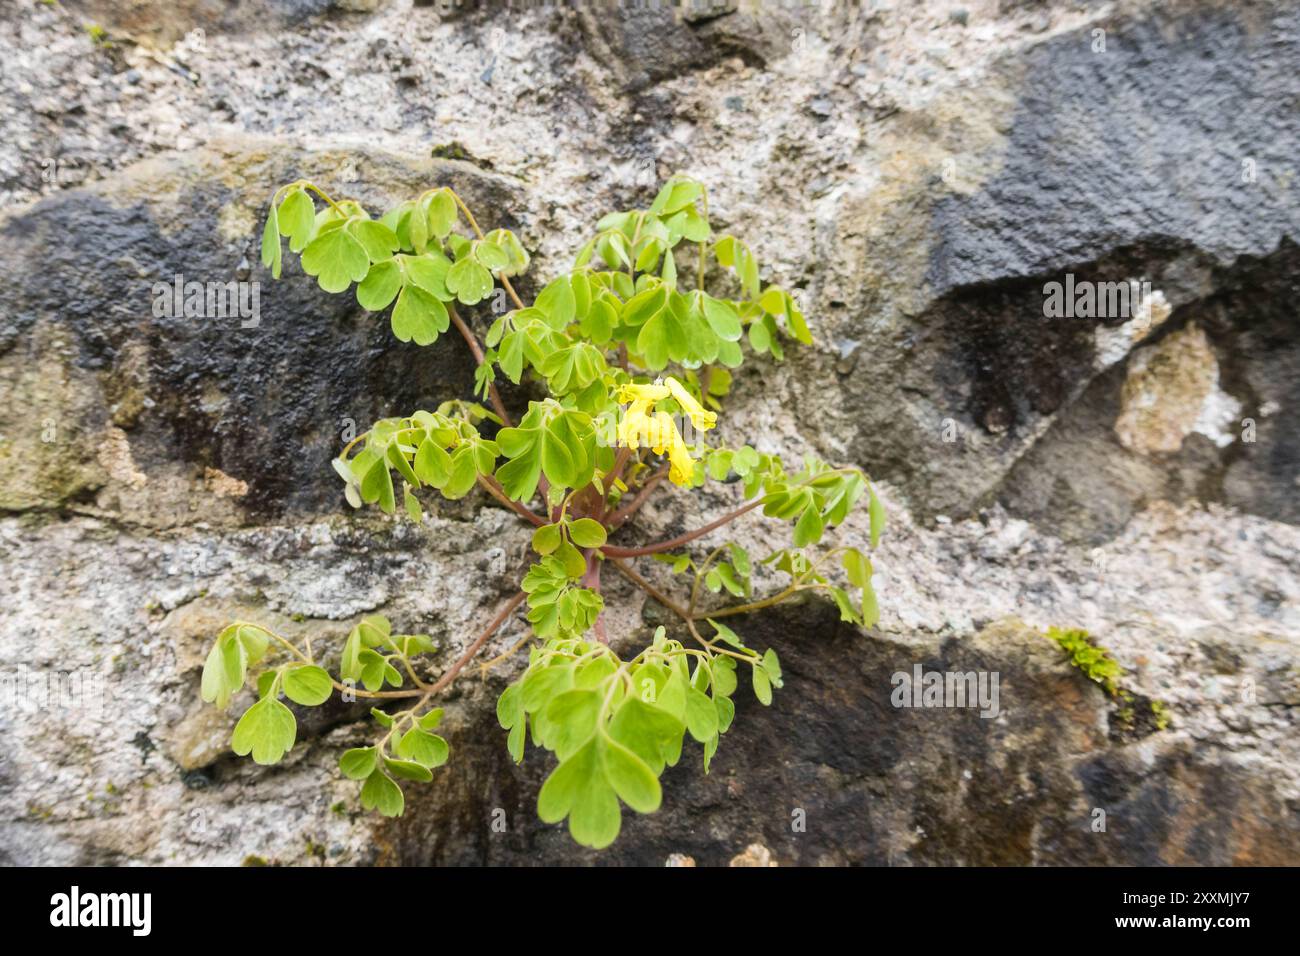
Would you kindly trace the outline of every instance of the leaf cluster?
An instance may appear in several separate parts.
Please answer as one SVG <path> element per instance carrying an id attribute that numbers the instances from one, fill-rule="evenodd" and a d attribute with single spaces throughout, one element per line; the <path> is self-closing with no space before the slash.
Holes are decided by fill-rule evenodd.
<path id="1" fill-rule="evenodd" d="M 751 666 L 755 693 L 763 704 L 770 704 L 772 687 L 781 687 L 780 667 L 775 652 L 728 655 L 690 650 L 668 637 L 661 626 L 650 645 L 630 660 L 621 660 L 607 645 L 570 638 L 555 638 L 532 652 L 527 670 L 498 698 L 497 713 L 501 726 L 508 731 L 507 745 L 516 762 L 523 761 L 527 741 L 553 754 L 558 762 L 538 794 L 538 814 L 544 822 L 568 821 L 570 833 L 579 844 L 598 849 L 613 843 L 621 827 L 623 804 L 639 813 L 653 813 L 661 803 L 660 775 L 679 762 L 687 735 L 701 745 L 706 773 L 721 738 L 734 721 L 737 659 Z"/>

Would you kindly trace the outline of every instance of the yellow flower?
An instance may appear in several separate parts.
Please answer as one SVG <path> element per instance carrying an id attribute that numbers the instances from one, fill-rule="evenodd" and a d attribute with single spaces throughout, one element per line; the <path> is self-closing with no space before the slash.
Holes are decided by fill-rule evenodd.
<path id="1" fill-rule="evenodd" d="M 669 417 L 666 413 L 660 412 L 666 426 L 671 432 L 670 439 L 667 449 L 670 465 L 669 480 L 680 486 L 689 486 L 693 483 L 695 463 L 684 441 Z"/>
<path id="2" fill-rule="evenodd" d="M 716 415 L 705 410 L 676 379 L 668 377 L 663 384 L 632 384 L 621 386 L 617 398 L 620 403 L 630 403 L 618 424 L 617 431 L 619 443 L 631 449 L 647 447 L 657 454 L 667 454 L 670 466 L 669 480 L 679 485 L 688 486 L 694 482 L 695 461 L 670 414 L 652 409 L 654 403 L 671 396 L 700 432 L 712 428 L 716 422 Z"/>
<path id="3" fill-rule="evenodd" d="M 648 414 L 648 400 L 635 400 L 624 413 L 618 424 L 617 431 L 619 443 L 631 449 L 639 448 L 644 444 L 650 444 L 649 435 L 653 425 L 653 421 Z"/>
<path id="4" fill-rule="evenodd" d="M 657 384 L 626 384 L 620 387 L 617 399 L 620 403 L 642 403 L 649 404 L 669 396 L 670 390 L 666 385 Z"/>
<path id="5" fill-rule="evenodd" d="M 691 421 L 695 429 L 702 431 L 712 428 L 716 423 L 716 414 L 703 408 L 683 385 L 673 377 L 668 377 L 665 381 L 668 391 Z"/>

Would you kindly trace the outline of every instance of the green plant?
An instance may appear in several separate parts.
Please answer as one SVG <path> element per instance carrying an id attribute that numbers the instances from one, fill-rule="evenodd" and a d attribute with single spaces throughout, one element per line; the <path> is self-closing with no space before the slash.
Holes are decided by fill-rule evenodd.
<path id="1" fill-rule="evenodd" d="M 1070 663 L 1100 685 L 1116 704 L 1116 716 L 1125 731 L 1131 732 L 1139 728 L 1141 714 L 1135 707 L 1135 703 L 1145 703 L 1151 717 L 1145 724 L 1157 731 L 1167 729 L 1170 719 L 1167 705 L 1161 700 L 1146 697 L 1120 684 L 1128 673 L 1118 661 L 1084 629 L 1063 629 L 1052 626 L 1045 635 L 1060 646 L 1069 655 Z"/>
<path id="2" fill-rule="evenodd" d="M 294 744 L 296 721 L 279 694 L 302 706 L 319 706 L 336 691 L 405 709 L 372 709 L 381 731 L 375 744 L 342 754 L 341 772 L 361 782 L 361 804 L 392 816 L 403 812 L 404 794 L 397 781 L 427 781 L 448 756 L 448 744 L 434 733 L 442 711 L 429 707 L 517 609 L 526 604 L 535 643 L 525 672 L 500 695 L 497 711 L 512 757 L 522 761 L 528 737 L 558 759 L 540 794 L 538 812 L 546 822 L 566 819 L 577 842 L 603 848 L 620 831 L 621 803 L 646 814 L 660 806 L 659 774 L 679 760 L 687 735 L 702 745 L 705 770 L 736 713 L 732 700 L 742 667 L 763 705 L 783 683 L 776 652 L 752 650 L 724 620 L 818 589 L 832 594 L 843 620 L 870 626 L 878 617 L 868 555 L 847 545 L 808 553 L 861 500 L 867 501 L 872 548 L 884 529 L 884 509 L 863 472 L 806 458 L 797 469 L 750 446 L 706 445 L 745 350 L 782 359 L 782 338 L 812 342 L 803 315 L 789 292 L 761 282 L 756 258 L 742 240 L 712 233 L 703 185 L 675 176 L 647 208 L 606 215 L 567 272 L 552 280 L 526 306 L 510 281 L 529 266 L 529 254 L 508 229 L 484 233 L 460 197 L 447 187 L 432 188 L 375 220 L 354 200 L 334 200 L 312 182 L 296 181 L 276 191 L 262 239 L 262 261 L 280 277 L 283 239 L 325 291 L 354 293 L 367 311 L 386 311 L 398 340 L 430 346 L 454 326 L 476 361 L 475 397 L 377 422 L 332 462 L 353 507 L 370 504 L 420 520 L 429 488 L 452 500 L 480 488 L 531 526 L 536 557 L 515 594 L 435 681 L 425 682 L 415 659 L 434 650 L 427 635 L 397 635 L 384 617 L 370 616 L 353 628 L 342 647 L 337 679 L 320 666 L 309 644 L 299 647 L 255 623 L 235 622 L 220 634 L 204 667 L 202 696 L 224 708 L 274 647 L 286 655 L 257 678 L 258 698 L 234 730 L 233 748 L 260 763 L 276 763 Z M 747 503 L 683 535 L 638 547 L 613 541 L 664 482 L 687 489 L 728 480 L 740 483 Z M 651 642 L 627 658 L 614 652 L 606 632 L 600 574 L 607 564 L 677 616 L 680 641 L 659 627 Z M 760 562 L 789 581 L 773 594 L 754 597 L 755 560 L 736 542 L 726 541 L 702 555 L 680 550 L 753 510 L 793 525 L 793 543 Z M 692 578 L 686 600 L 662 593 L 630 563 L 647 555 Z M 497 285 L 515 308 L 492 321 L 482 343 L 458 310 L 496 295 Z M 529 377 L 546 392 L 515 420 L 497 390 L 501 375 L 517 385 Z M 678 262 L 694 262 L 694 284 L 680 280 Z M 729 284 L 731 296 L 705 286 L 710 277 Z"/>
<path id="3" fill-rule="evenodd" d="M 1085 629 L 1062 629 L 1054 626 L 1049 628 L 1046 636 L 1055 642 L 1069 655 L 1071 663 L 1103 688 L 1109 696 L 1116 697 L 1119 692 L 1118 682 L 1125 674 L 1123 667 L 1102 647 L 1094 641 Z"/>
<path id="4" fill-rule="evenodd" d="M 83 28 L 89 37 L 93 45 L 102 49 L 107 49 L 113 45 L 108 33 L 103 27 L 95 23 L 85 23 Z"/>

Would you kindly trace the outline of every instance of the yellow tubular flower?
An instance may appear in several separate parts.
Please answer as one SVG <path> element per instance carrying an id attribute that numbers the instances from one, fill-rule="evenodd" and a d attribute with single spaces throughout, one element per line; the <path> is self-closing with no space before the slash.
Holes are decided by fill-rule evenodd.
<path id="1" fill-rule="evenodd" d="M 631 449 L 637 449 L 643 444 L 650 444 L 649 433 L 654 424 L 648 415 L 648 400 L 634 400 L 631 405 L 624 413 L 617 427 L 617 431 L 619 443 Z"/>
<path id="2" fill-rule="evenodd" d="M 689 486 L 694 482 L 695 462 L 671 415 L 663 411 L 651 411 L 654 403 L 671 396 L 690 419 L 694 428 L 702 432 L 715 426 L 717 415 L 704 409 L 677 380 L 668 377 L 663 384 L 632 384 L 620 386 L 617 397 L 618 402 L 629 404 L 617 426 L 619 444 L 632 449 L 646 447 L 661 455 L 666 453 L 670 464 L 669 479 L 677 485 Z"/>
<path id="3" fill-rule="evenodd" d="M 669 418 L 666 425 L 671 429 L 671 442 L 668 446 L 668 454 L 670 465 L 669 480 L 680 486 L 690 486 L 693 482 L 695 462 L 681 436 Z M 659 413 L 667 419 L 666 413 Z"/>
<path id="4" fill-rule="evenodd" d="M 665 382 L 666 387 L 683 411 L 690 419 L 694 428 L 699 431 L 704 431 L 713 427 L 716 423 L 716 414 L 703 408 L 683 385 L 673 377 L 666 377 Z"/>
<path id="5" fill-rule="evenodd" d="M 669 396 L 670 392 L 668 387 L 658 384 L 627 384 L 620 387 L 617 399 L 621 403 L 636 403 L 649 404 Z"/>

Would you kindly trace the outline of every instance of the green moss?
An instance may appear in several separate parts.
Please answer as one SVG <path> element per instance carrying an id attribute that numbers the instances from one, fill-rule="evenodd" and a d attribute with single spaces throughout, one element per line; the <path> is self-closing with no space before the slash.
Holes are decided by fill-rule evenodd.
<path id="1" fill-rule="evenodd" d="M 95 46 L 101 48 L 106 48 L 112 46 L 112 42 L 109 38 L 107 31 L 101 26 L 95 23 L 88 23 L 83 25 L 86 32 Z"/>
<path id="2" fill-rule="evenodd" d="M 1161 700 L 1154 699 L 1150 701 L 1150 709 L 1152 714 L 1155 719 L 1157 730 L 1165 730 L 1169 723 L 1169 716 L 1167 707 Z"/>
<path id="3" fill-rule="evenodd" d="M 1114 697 L 1119 693 L 1118 681 L 1126 674 L 1123 668 L 1111 655 L 1109 651 L 1098 644 L 1091 638 L 1086 630 L 1050 627 L 1046 636 L 1057 643 L 1070 657 L 1072 664 L 1086 674 L 1089 678 L 1102 686 L 1109 696 Z"/>
<path id="4" fill-rule="evenodd" d="M 1050 627 L 1046 635 L 1069 655 L 1070 663 L 1102 687 L 1113 701 L 1115 722 L 1112 726 L 1112 735 L 1119 735 L 1117 739 L 1138 739 L 1151 733 L 1166 729 L 1169 723 L 1169 712 L 1164 702 L 1150 698 L 1121 686 L 1121 682 L 1127 675 L 1127 671 L 1085 630 Z"/>
<path id="5" fill-rule="evenodd" d="M 264 867 L 269 866 L 268 860 L 260 856 L 250 854 L 243 859 L 240 866 L 249 867 Z"/>
<path id="6" fill-rule="evenodd" d="M 431 151 L 431 158 L 473 161 L 473 158 L 463 145 L 458 142 L 454 141 L 447 144 L 441 144 L 433 147 Z"/>

